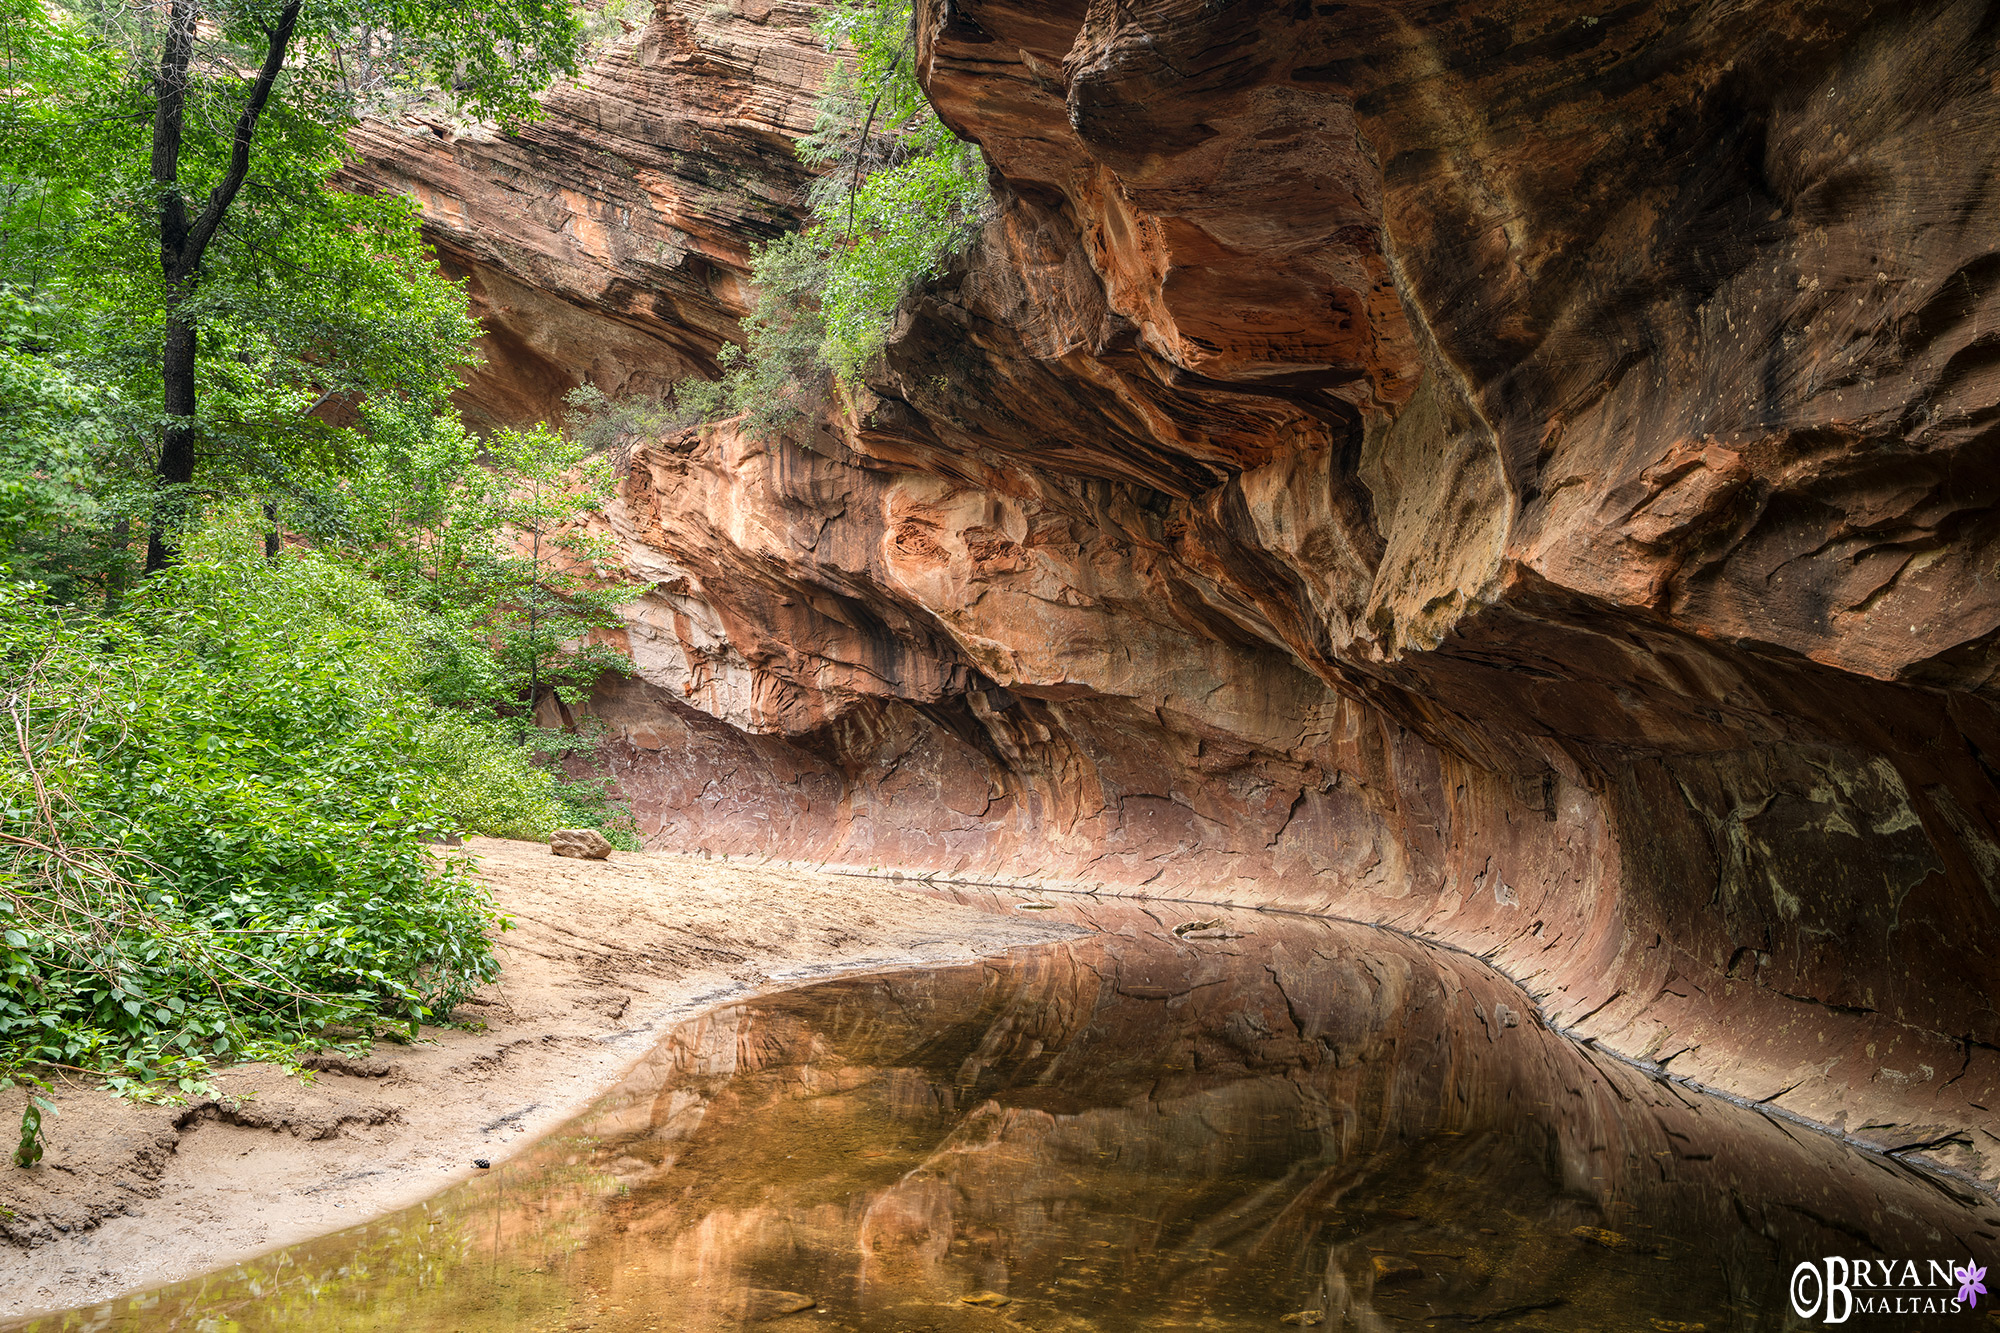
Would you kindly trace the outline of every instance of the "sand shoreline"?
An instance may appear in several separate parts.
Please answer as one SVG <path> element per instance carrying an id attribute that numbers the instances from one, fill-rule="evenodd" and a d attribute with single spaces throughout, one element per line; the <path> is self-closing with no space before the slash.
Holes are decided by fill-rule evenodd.
<path id="1" fill-rule="evenodd" d="M 618 854 L 606 864 L 554 859 L 543 845 L 476 838 L 468 847 L 514 927 L 499 940 L 504 975 L 460 1010 L 486 1028 L 438 1030 L 422 1045 L 379 1045 L 367 1061 L 327 1061 L 308 1087 L 265 1065 L 229 1070 L 216 1079 L 219 1095 L 177 1107 L 134 1106 L 82 1085 L 61 1089 L 43 1164 L 0 1174 L 0 1319 L 90 1304 L 213 1269 L 406 1207 L 477 1171 L 475 1158 L 498 1163 L 583 1109 L 644 1055 L 672 1025 L 715 1005 L 759 990 L 858 970 L 959 962 L 1070 936 L 1071 929 L 1036 918 L 1001 916 L 903 891 L 890 882 L 670 854 Z"/>

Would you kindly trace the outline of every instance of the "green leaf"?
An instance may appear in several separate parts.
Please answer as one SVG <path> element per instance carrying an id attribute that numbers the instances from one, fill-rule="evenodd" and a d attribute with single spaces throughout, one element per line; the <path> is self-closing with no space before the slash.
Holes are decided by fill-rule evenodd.
<path id="1" fill-rule="evenodd" d="M 42 1108 L 33 1101 L 23 1111 L 19 1143 L 14 1154 L 14 1160 L 17 1167 L 28 1168 L 37 1164 L 44 1155 L 42 1128 Z"/>

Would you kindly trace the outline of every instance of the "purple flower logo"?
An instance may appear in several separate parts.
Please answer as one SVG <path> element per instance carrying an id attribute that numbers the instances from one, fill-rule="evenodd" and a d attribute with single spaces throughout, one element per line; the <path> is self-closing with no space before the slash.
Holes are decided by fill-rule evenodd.
<path id="1" fill-rule="evenodd" d="M 1958 1300 L 1966 1303 L 1969 1307 L 1976 1308 L 1979 1295 L 1985 1294 L 1987 1290 L 1983 1282 L 1987 1269 L 1979 1266 L 1969 1259 L 1967 1265 L 1953 1269 L 1953 1276 L 1962 1284 L 1956 1296 Z"/>

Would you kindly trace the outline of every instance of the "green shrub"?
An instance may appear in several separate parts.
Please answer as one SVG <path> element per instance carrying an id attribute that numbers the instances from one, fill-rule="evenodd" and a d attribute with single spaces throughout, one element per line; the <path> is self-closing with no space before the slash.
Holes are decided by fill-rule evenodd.
<path id="1" fill-rule="evenodd" d="M 585 384 L 567 394 L 564 399 L 571 409 L 566 422 L 576 445 L 588 455 L 609 455 L 615 468 L 621 468 L 634 445 L 654 441 L 669 432 L 698 424 L 703 418 L 670 396 L 640 394 L 618 399 L 609 398 L 594 384 Z"/>
<path id="2" fill-rule="evenodd" d="M 821 10 L 814 27 L 831 49 L 846 47 L 850 56 L 836 64 L 816 100 L 816 130 L 800 144 L 800 157 L 823 171 L 809 193 L 810 217 L 804 229 L 761 248 L 752 258 L 758 303 L 746 322 L 746 346 L 723 349 L 721 382 L 686 381 L 675 390 L 679 405 L 709 419 L 745 412 L 755 424 L 774 428 L 817 409 L 833 379 L 854 380 L 880 348 L 897 306 L 905 295 L 941 273 L 950 256 L 970 241 L 992 208 L 978 147 L 958 140 L 935 114 L 914 75 L 914 28 L 910 0 L 833 0 Z"/>
<path id="3" fill-rule="evenodd" d="M 399 610 L 365 576 L 312 553 L 273 562 L 217 550 L 146 581 L 117 618 L 66 611 L 24 585 L 0 585 L 0 651 L 10 683 L 3 704 L 14 742 L 0 758 L 0 1067 L 39 1062 L 105 1072 L 121 1079 L 200 1078 L 210 1058 L 280 1058 L 335 1025 L 363 1032 L 432 1020 L 496 973 L 488 935 L 500 923 L 465 859 L 438 857 L 431 841 L 461 829 L 540 837 L 565 812 L 560 784 L 494 727 L 438 708 L 412 678 L 413 650 Z"/>
<path id="4" fill-rule="evenodd" d="M 546 838 L 553 829 L 566 826 L 567 807 L 557 778 L 546 769 L 525 765 L 522 747 L 490 725 L 461 713 L 437 710 L 419 724 L 414 737 L 417 753 L 415 767 L 426 792 L 447 828 L 495 837 L 533 840 Z"/>

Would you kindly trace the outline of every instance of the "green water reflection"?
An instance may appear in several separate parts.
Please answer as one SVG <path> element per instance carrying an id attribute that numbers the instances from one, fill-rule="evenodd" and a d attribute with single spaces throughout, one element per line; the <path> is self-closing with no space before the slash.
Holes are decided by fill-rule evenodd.
<path id="1" fill-rule="evenodd" d="M 1790 1328 L 1784 1278 L 1806 1256 L 1990 1255 L 2000 1216 L 1970 1195 L 1762 1115 L 1653 1081 L 1540 1029 L 1521 994 L 1475 961 L 1362 927 L 1246 915 L 1190 940 L 1171 933 L 1189 918 L 1160 907 L 1097 909 L 1099 935 L 977 966 L 839 980 L 735 1004 L 682 1026 L 588 1115 L 506 1166 L 404 1213 L 195 1281 L 23 1325 L 35 1329 L 450 1333 L 742 1329 L 907 1331 L 1284 1329 L 1492 1328 L 1655 1331 Z"/>

